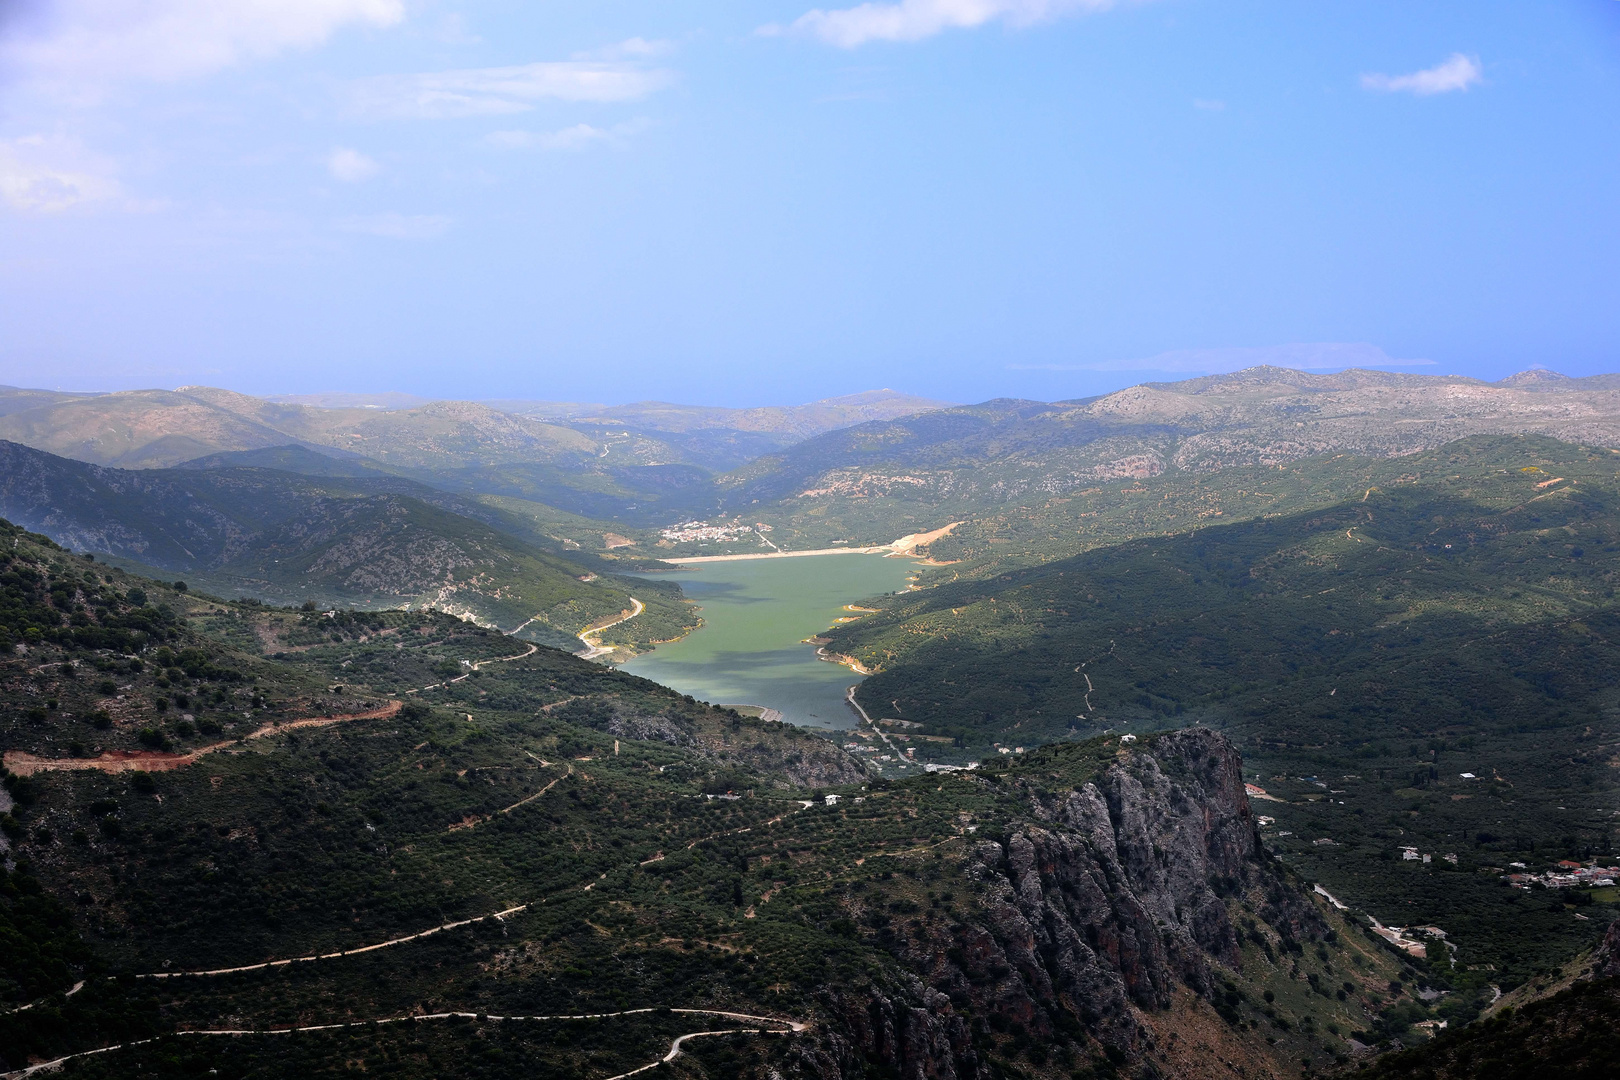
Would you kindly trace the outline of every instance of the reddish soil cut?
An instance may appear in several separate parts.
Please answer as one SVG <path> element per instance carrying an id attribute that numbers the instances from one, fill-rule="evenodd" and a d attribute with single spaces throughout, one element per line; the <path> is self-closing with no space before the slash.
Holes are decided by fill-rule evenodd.
<path id="1" fill-rule="evenodd" d="M 382 707 L 364 712 L 311 718 L 268 724 L 237 740 L 223 741 L 182 754 L 153 751 L 109 751 L 90 759 L 62 758 L 44 758 L 22 751 L 6 751 L 3 758 L 5 767 L 16 775 L 27 776 L 49 771 L 90 770 L 113 773 L 137 770 L 149 772 L 170 771 L 192 764 L 204 756 L 246 741 L 295 729 L 325 726 L 346 721 L 387 718 L 396 715 L 403 706 L 400 701 L 391 701 Z"/>

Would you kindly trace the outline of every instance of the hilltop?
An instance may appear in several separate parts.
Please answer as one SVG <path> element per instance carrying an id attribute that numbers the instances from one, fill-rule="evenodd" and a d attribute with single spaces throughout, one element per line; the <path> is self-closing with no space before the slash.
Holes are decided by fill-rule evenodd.
<path id="1" fill-rule="evenodd" d="M 937 527 L 947 521 L 1040 508 L 1116 482 L 1169 477 L 1211 477 L 1236 468 L 1264 469 L 1330 454 L 1390 457 L 1438 447 L 1472 434 L 1537 434 L 1605 446 L 1620 445 L 1620 389 L 1612 376 L 1571 379 L 1538 370 L 1493 383 L 1457 376 L 1426 376 L 1352 370 L 1329 376 L 1262 366 L 1227 375 L 1140 385 L 1100 397 L 1053 403 L 1003 399 L 838 430 L 794 445 L 719 478 L 726 508 L 759 514 L 794 544 L 813 548 L 837 537 L 861 544 Z"/>

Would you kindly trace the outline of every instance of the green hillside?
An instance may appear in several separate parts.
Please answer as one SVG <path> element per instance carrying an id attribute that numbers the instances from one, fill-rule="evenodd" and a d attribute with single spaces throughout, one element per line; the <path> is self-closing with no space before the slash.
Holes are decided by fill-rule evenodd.
<path id="1" fill-rule="evenodd" d="M 1331 507 L 1105 547 L 1030 568 L 884 599 L 879 613 L 829 633 L 835 649 L 880 670 L 857 691 L 868 711 L 921 723 L 919 734 L 955 736 L 967 756 L 990 748 L 1203 722 L 1232 734 L 1251 764 L 1251 777 L 1277 797 L 1274 849 L 1341 896 L 1396 924 L 1431 920 L 1448 931 L 1469 965 L 1494 965 L 1497 980 L 1522 978 L 1550 954 L 1575 952 L 1602 926 L 1599 917 L 1500 886 L 1501 867 L 1614 852 L 1610 765 L 1620 744 L 1620 694 L 1611 675 L 1620 663 L 1620 612 L 1613 595 L 1620 557 L 1620 462 L 1615 454 L 1539 439 L 1479 438 L 1399 460 L 1405 479 Z M 1407 845 L 1433 857 L 1429 865 L 1400 858 Z"/>
<path id="2" fill-rule="evenodd" d="M 601 576 L 614 567 L 640 565 L 635 556 L 600 559 L 607 534 L 600 526 L 524 504 L 506 508 L 436 491 L 404 478 L 389 476 L 311 476 L 253 467 L 130 471 L 107 469 L 57 457 L 11 443 L 0 443 L 0 511 L 77 549 L 101 552 L 134 572 L 182 575 L 207 592 L 283 603 L 375 607 L 432 607 L 453 612 L 560 647 L 579 648 L 574 636 L 585 627 L 632 609 L 631 588 L 648 609 L 616 630 L 615 641 L 633 648 L 677 636 L 697 623 L 675 586 Z M 568 531 L 590 540 L 595 525 L 595 551 L 569 539 Z M 285 447 L 280 457 L 308 455 Z"/>
<path id="3" fill-rule="evenodd" d="M 1216 478 L 1231 470 L 1263 471 L 1309 459 L 1342 454 L 1377 459 L 1426 450 L 1479 433 L 1528 433 L 1620 446 L 1620 396 L 1606 376 L 1576 381 L 1548 372 L 1528 372 L 1493 384 L 1456 376 L 1425 376 L 1358 370 L 1323 375 L 1259 366 L 1232 374 L 1137 386 L 1094 398 L 1054 403 L 1003 399 L 846 428 L 805 440 L 717 479 L 728 511 L 760 515 L 789 547 L 818 547 L 839 539 L 854 544 L 883 543 L 907 533 L 933 530 L 953 520 L 1037 518 L 1061 533 L 1086 527 L 1090 500 L 1100 490 L 1143 487 L 1155 497 L 1202 486 L 1196 478 L 1212 478 L 1205 491 L 1229 488 Z"/>
<path id="4" fill-rule="evenodd" d="M 364 1070 L 408 1077 L 574 1075 L 600 1080 L 659 1060 L 676 1036 L 702 1030 L 753 1029 L 687 1047 L 674 1075 L 805 1078 L 987 1068 L 1010 1077 L 1115 1076 L 1120 1062 L 1186 1058 L 1196 1038 L 1254 1066 L 1343 1058 L 1346 1033 L 1378 1039 L 1417 1018 L 1390 985 L 1406 975 L 1395 958 L 1260 855 L 1235 756 L 1213 732 L 1182 732 L 1132 749 L 1106 738 L 988 764 L 979 774 L 884 784 L 818 736 L 686 700 L 660 686 L 434 613 L 307 612 L 219 602 L 125 575 L 12 529 L 0 584 L 7 640 L 27 645 L 0 655 L 8 872 L 0 887 L 0 941 L 27 943 L 0 952 L 0 1058 L 6 1067 L 124 1043 L 124 1048 L 67 1062 L 68 1075 L 289 1076 Z M 1105 842 L 1091 813 L 1119 798 L 1188 873 L 1163 873 L 1133 832 Z M 1062 935 L 1043 960 L 1027 952 L 1027 916 Z M 1115 875 L 1110 894 L 1087 883 Z"/>
<path id="5" fill-rule="evenodd" d="M 1352 1075 L 1369 1080 L 1515 1080 L 1555 1075 L 1573 1080 L 1598 1080 L 1620 1074 L 1620 1042 L 1615 1039 L 1615 1024 L 1620 1015 L 1620 980 L 1610 978 L 1581 983 L 1557 995 L 1499 1015 L 1480 1025 L 1444 1034 L 1426 1046 L 1383 1059 Z"/>

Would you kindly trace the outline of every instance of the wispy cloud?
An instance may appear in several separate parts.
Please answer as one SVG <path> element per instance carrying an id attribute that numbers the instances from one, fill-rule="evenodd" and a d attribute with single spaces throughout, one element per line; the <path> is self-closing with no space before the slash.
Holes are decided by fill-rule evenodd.
<path id="1" fill-rule="evenodd" d="M 1366 343 L 1295 343 L 1268 347 L 1238 347 L 1174 350 L 1139 359 L 1115 360 L 1078 364 L 1012 365 L 1013 370 L 1091 371 L 1137 371 L 1206 374 L 1228 373 L 1255 366 L 1266 365 L 1304 370 L 1328 370 L 1355 367 L 1363 368 L 1432 366 L 1434 361 L 1423 359 L 1392 360 L 1379 346 Z"/>
<path id="2" fill-rule="evenodd" d="M 13 27 L 0 48 L 0 65 L 75 96 L 87 96 L 87 88 L 131 78 L 170 81 L 206 75 L 246 60 L 269 57 L 289 49 L 319 46 L 342 28 L 353 25 L 388 28 L 405 18 L 404 0 L 79 0 L 46 6 L 41 16 Z"/>
<path id="3" fill-rule="evenodd" d="M 1483 80 L 1483 69 L 1478 58 L 1455 53 L 1437 66 L 1408 74 L 1392 76 L 1380 73 L 1362 74 L 1360 81 L 1364 89 L 1383 92 L 1408 92 L 1423 96 L 1466 90 Z"/>
<path id="4" fill-rule="evenodd" d="M 598 49 L 573 53 L 572 60 L 603 60 L 610 61 L 647 59 L 653 57 L 666 55 L 674 51 L 675 43 L 665 40 L 650 40 L 638 36 Z"/>
<path id="5" fill-rule="evenodd" d="M 56 213 L 87 204 L 116 205 L 126 203 L 122 187 L 114 176 L 111 163 L 87 151 L 77 141 L 58 136 L 35 135 L 0 141 L 0 200 L 13 210 L 29 213 Z"/>
<path id="6" fill-rule="evenodd" d="M 515 66 L 376 77 L 359 81 L 352 87 L 354 109 L 365 115 L 384 117 L 443 118 L 508 114 L 526 111 L 543 99 L 606 103 L 639 100 L 670 84 L 674 73 L 621 61 L 559 61 Z"/>
<path id="7" fill-rule="evenodd" d="M 583 123 L 554 131 L 538 132 L 519 130 L 496 131 L 486 136 L 486 142 L 501 149 L 526 150 L 567 151 L 582 150 L 594 145 L 623 146 L 628 137 L 646 128 L 646 121 L 638 119 L 606 129 Z"/>
<path id="8" fill-rule="evenodd" d="M 356 150 L 349 148 L 336 148 L 327 157 L 326 164 L 329 171 L 335 179 L 348 183 L 359 183 L 378 173 L 380 167 L 375 160 Z"/>
<path id="9" fill-rule="evenodd" d="M 854 7 L 833 10 L 813 9 L 786 27 L 774 24 L 762 27 L 758 32 L 769 36 L 790 33 L 807 35 L 841 48 L 852 48 L 874 41 L 916 41 L 948 30 L 974 28 L 996 20 L 1015 26 L 1026 26 L 1073 13 L 1096 12 L 1115 7 L 1117 0 L 901 0 L 897 3 L 864 3 Z"/>
<path id="10" fill-rule="evenodd" d="M 445 234 L 453 223 L 453 218 L 442 215 L 406 215 L 395 212 L 340 218 L 335 225 L 340 231 L 364 234 L 394 239 L 417 240 L 433 239 Z"/>

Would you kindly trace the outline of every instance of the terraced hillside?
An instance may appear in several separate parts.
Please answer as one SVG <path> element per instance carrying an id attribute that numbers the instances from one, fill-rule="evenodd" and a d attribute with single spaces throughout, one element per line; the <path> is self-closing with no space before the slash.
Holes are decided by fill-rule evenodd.
<path id="1" fill-rule="evenodd" d="M 365 1071 L 407 1076 L 623 1075 L 670 1055 L 672 1076 L 1109 1076 L 1150 1067 L 1162 1074 L 1279 1076 L 1349 1056 L 1349 1035 L 1374 1042 L 1404 1032 L 1428 1011 L 1391 987 L 1425 979 L 1319 898 L 1311 899 L 1261 846 L 1236 754 L 1221 736 L 1196 729 L 1125 745 L 1113 737 L 1060 746 L 970 772 L 884 784 L 819 737 L 692 702 L 655 685 L 435 614 L 341 613 L 336 619 L 204 601 L 106 571 L 34 537 L 10 533 L 5 627 L 28 648 L 3 657 L 8 703 L 48 693 L 57 705 L 5 719 L 7 873 L 0 891 L 0 938 L 30 946 L 0 950 L 0 1054 L 7 1065 L 119 1046 L 63 1062 L 67 1075 L 283 1076 Z M 120 594 L 106 616 L 73 623 L 88 587 Z M 173 717 L 179 708 L 220 727 L 207 754 Z M 80 720 L 107 675 L 107 719 Z M 163 617 L 147 629 L 107 624 L 149 609 Z M 171 742 L 134 759 L 146 725 Z M 147 638 L 98 638 L 90 624 Z"/>

